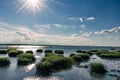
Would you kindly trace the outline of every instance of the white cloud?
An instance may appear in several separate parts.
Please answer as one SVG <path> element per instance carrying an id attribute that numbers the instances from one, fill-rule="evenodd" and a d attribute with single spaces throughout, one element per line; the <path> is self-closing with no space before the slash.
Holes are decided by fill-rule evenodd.
<path id="1" fill-rule="evenodd" d="M 42 33 L 43 33 L 50 29 L 51 28 L 50 24 L 46 24 L 42 25 L 38 24 L 40 25 L 36 25 L 34 26 L 36 31 Z"/>
<path id="2" fill-rule="evenodd" d="M 109 30 L 102 30 L 100 31 L 101 32 L 97 31 L 93 33 L 99 35 L 102 34 L 111 33 L 116 32 L 120 32 L 120 27 L 115 27 Z"/>
<path id="3" fill-rule="evenodd" d="M 74 17 L 70 17 L 72 18 L 67 18 L 72 21 L 79 22 L 77 21 L 83 22 L 83 18 L 81 16 L 80 18 Z"/>
<path id="4" fill-rule="evenodd" d="M 1 26 L 0 24 L 0 43 L 32 43 L 47 44 L 53 44 L 68 45 L 86 45 L 89 40 L 89 39 L 79 36 L 76 35 L 78 34 L 73 34 L 69 36 L 59 35 L 50 35 L 43 33 L 45 34 L 41 33 L 37 32 L 39 31 L 35 31 L 31 29 L 26 26 L 17 26 L 13 27 L 13 26 L 9 24 L 5 23 L 6 24 L 7 24 L 7 26 L 2 24 Z M 34 28 L 38 29 L 38 27 L 43 28 L 43 27 L 48 29 L 50 28 L 49 25 L 45 26 L 46 25 L 35 25 Z"/>
<path id="5" fill-rule="evenodd" d="M 81 28 L 85 29 L 86 28 L 85 25 L 80 25 Z"/>
<path id="6" fill-rule="evenodd" d="M 85 20 L 88 21 L 92 21 L 96 19 L 93 17 L 84 18 L 80 17 L 70 17 L 72 18 L 67 18 L 72 21 L 79 22 L 77 21 L 84 22 Z"/>
<path id="7" fill-rule="evenodd" d="M 87 44 L 89 41 L 89 39 L 83 37 L 77 36 L 75 35 L 77 34 L 73 34 L 69 36 L 55 35 L 47 36 L 46 39 L 48 42 L 48 43 L 53 44 L 68 45 L 87 45 Z M 48 37 L 48 38 L 47 39 L 47 37 Z"/>
<path id="8" fill-rule="evenodd" d="M 68 6 L 56 0 L 49 0 L 59 5 L 66 6 Z"/>
<path id="9" fill-rule="evenodd" d="M 105 38 L 101 37 L 103 38 L 99 40 L 99 38 L 97 38 L 94 36 L 95 39 L 92 39 L 90 36 L 94 33 L 90 32 L 85 32 L 81 35 L 76 34 L 72 34 L 68 36 L 62 35 L 53 35 L 42 33 L 40 33 L 38 28 L 37 27 L 41 27 L 39 24 L 39 26 L 35 27 L 36 25 L 32 27 L 35 29 L 32 29 L 26 26 L 12 26 L 11 24 L 3 23 L 5 22 L 0 22 L 0 43 L 30 43 L 30 44 L 34 43 L 35 45 L 35 43 L 40 44 L 50 44 L 55 45 L 53 44 L 58 45 L 93 45 L 108 46 L 120 46 L 120 40 L 119 42 L 120 37 L 118 36 L 114 36 L 116 41 L 112 41 L 113 39 L 111 41 L 111 39 L 108 41 L 102 40 Z M 111 29 L 110 32 L 119 32 L 120 30 L 117 28 L 113 29 Z M 51 28 L 52 27 L 48 27 L 50 25 L 45 24 L 48 26 L 46 27 L 43 27 L 43 24 L 42 27 L 43 28 L 47 29 L 47 30 Z M 38 30 L 38 31 L 36 30 L 37 28 Z"/>
<path id="10" fill-rule="evenodd" d="M 63 26 L 60 24 L 54 24 L 55 27 L 60 28 Z"/>
<path id="11" fill-rule="evenodd" d="M 85 19 L 89 21 L 91 21 L 96 19 L 93 17 L 89 17 Z"/>
<path id="12" fill-rule="evenodd" d="M 83 18 L 79 18 L 80 22 L 83 22 Z"/>
<path id="13" fill-rule="evenodd" d="M 77 37 L 77 34 L 71 34 L 71 37 Z"/>
<path id="14" fill-rule="evenodd" d="M 35 27 L 42 28 L 50 29 L 50 24 L 47 24 L 43 25 L 35 25 Z"/>
<path id="15" fill-rule="evenodd" d="M 83 31 L 80 31 L 80 33 L 83 33 Z"/>
<path id="16" fill-rule="evenodd" d="M 84 37 L 88 37 L 93 33 L 91 32 L 85 32 L 80 36 Z"/>
<path id="17" fill-rule="evenodd" d="M 72 17 L 67 19 L 74 21 L 78 18 Z"/>
<path id="18" fill-rule="evenodd" d="M 1 22 L 0 21 L 0 26 L 9 26 L 7 23 Z"/>
<path id="19" fill-rule="evenodd" d="M 120 40 L 120 35 L 119 37 L 115 37 L 116 40 Z"/>

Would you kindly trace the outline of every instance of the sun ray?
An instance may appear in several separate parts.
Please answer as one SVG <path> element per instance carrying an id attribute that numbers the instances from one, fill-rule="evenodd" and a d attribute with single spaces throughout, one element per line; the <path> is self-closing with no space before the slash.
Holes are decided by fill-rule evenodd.
<path id="1" fill-rule="evenodd" d="M 34 13 L 39 12 L 41 12 L 44 7 L 45 9 L 45 1 L 47 0 L 20 0 L 19 4 L 20 2 L 20 6 L 19 11 L 26 11 Z"/>

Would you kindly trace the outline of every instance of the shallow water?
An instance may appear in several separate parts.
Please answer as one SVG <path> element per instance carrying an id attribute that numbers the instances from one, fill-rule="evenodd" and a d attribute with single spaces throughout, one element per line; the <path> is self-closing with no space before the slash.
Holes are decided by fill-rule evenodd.
<path id="1" fill-rule="evenodd" d="M 10 58 L 11 63 L 10 66 L 6 67 L 0 67 L 0 80 L 117 80 L 118 77 L 120 77 L 120 71 L 119 73 L 120 67 L 120 60 L 118 59 L 102 59 L 96 55 L 92 55 L 94 56 L 91 56 L 89 61 L 87 62 L 83 62 L 79 65 L 84 65 L 89 64 L 93 62 L 102 62 L 106 67 L 108 71 L 108 73 L 104 75 L 100 75 L 95 73 L 91 73 L 89 68 L 82 68 L 74 66 L 73 67 L 73 68 L 69 70 L 65 70 L 60 72 L 54 73 L 50 76 L 46 77 L 37 76 L 36 73 L 35 67 L 35 63 L 31 64 L 32 65 L 22 66 L 18 66 L 17 63 L 17 58 Z M 24 51 L 25 52 L 27 50 L 33 50 L 34 52 L 34 54 L 36 58 L 36 63 L 38 63 L 44 56 L 44 52 L 42 53 L 35 53 L 36 49 L 40 48 L 44 50 L 43 51 L 47 49 L 50 49 L 54 51 L 54 50 L 59 49 L 64 50 L 65 53 L 64 56 L 69 56 L 70 53 L 75 53 L 75 51 L 79 49 L 84 50 L 88 50 L 99 49 L 108 50 L 112 47 L 90 47 L 86 46 L 82 47 L 83 46 L 78 47 L 77 45 L 77 47 L 69 46 L 52 46 L 48 47 L 42 46 L 17 46 L 18 50 L 19 49 Z M 3 55 L 3 54 L 1 55 L 0 53 L 0 57 L 6 57 L 9 55 Z M 11 47 L 16 47 L 16 46 L 8 46 Z M 120 48 L 116 48 L 116 49 L 120 49 Z"/>

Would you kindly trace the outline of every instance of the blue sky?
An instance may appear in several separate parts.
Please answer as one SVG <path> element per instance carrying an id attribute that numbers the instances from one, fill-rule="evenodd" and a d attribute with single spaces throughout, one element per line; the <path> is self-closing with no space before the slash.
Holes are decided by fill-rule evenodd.
<path id="1" fill-rule="evenodd" d="M 0 5 L 0 43 L 30 43 L 47 44 L 68 45 L 76 45 L 105 46 L 120 46 L 120 5 L 120 0 L 34 0 L 37 2 L 32 2 L 34 1 L 30 2 L 30 0 L 1 0 Z M 28 2 L 24 7 L 23 5 L 27 2 Z"/>

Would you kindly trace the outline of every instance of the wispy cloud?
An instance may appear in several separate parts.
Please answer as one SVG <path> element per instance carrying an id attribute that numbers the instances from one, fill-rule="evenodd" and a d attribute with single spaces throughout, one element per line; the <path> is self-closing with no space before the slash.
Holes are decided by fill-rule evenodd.
<path id="1" fill-rule="evenodd" d="M 71 34 L 71 37 L 77 37 L 77 34 Z"/>
<path id="2" fill-rule="evenodd" d="M 50 29 L 51 29 L 51 25 L 49 24 L 38 24 L 33 26 L 37 32 L 43 33 Z"/>
<path id="3" fill-rule="evenodd" d="M 120 36 L 118 36 L 114 38 L 117 40 L 120 40 Z"/>
<path id="4" fill-rule="evenodd" d="M 46 24 L 44 25 L 35 25 L 35 27 L 42 28 L 50 29 L 51 28 L 50 24 Z"/>
<path id="5" fill-rule="evenodd" d="M 95 36 L 93 35 L 95 34 L 95 33 L 88 31 L 90 32 L 83 32 L 83 31 L 79 34 L 76 33 L 72 34 L 65 36 L 67 35 L 60 35 L 58 34 L 52 35 L 45 33 L 38 32 L 42 29 L 40 28 L 44 28 L 48 31 L 50 28 L 51 30 L 51 25 L 45 24 L 47 25 L 34 25 L 33 28 L 35 29 L 32 29 L 26 26 L 18 25 L 12 25 L 4 22 L 0 22 L 0 43 L 32 43 L 36 44 L 34 43 L 41 44 L 51 44 L 55 45 L 53 44 L 62 45 L 95 45 L 110 46 L 114 45 L 115 46 L 119 46 L 120 40 L 119 42 L 120 37 L 118 36 L 113 36 L 112 38 L 110 37 L 112 36 L 101 37 L 101 40 L 96 34 Z M 98 33 L 115 32 L 120 32 L 120 27 L 117 27 L 113 28 L 107 31 L 101 31 Z M 111 42 L 111 39 L 113 38 L 114 38 L 114 41 Z M 92 35 L 94 38 L 93 40 L 91 37 Z M 104 40 L 105 38 L 106 40 L 106 41 Z"/>
<path id="6" fill-rule="evenodd" d="M 88 37 L 93 33 L 91 32 L 85 32 L 80 36 L 84 37 Z"/>
<path id="7" fill-rule="evenodd" d="M 56 0 L 49 0 L 59 5 L 66 6 L 65 4 L 60 2 Z"/>
<path id="8" fill-rule="evenodd" d="M 97 35 L 104 34 L 116 32 L 120 32 L 120 27 L 115 27 L 109 30 L 103 30 L 94 32 L 94 34 L 99 34 Z"/>
<path id="9" fill-rule="evenodd" d="M 89 39 L 81 36 L 77 36 L 77 34 L 73 34 L 69 36 L 61 35 L 51 35 L 43 33 L 38 32 L 40 31 L 35 31 L 26 26 L 16 26 L 14 27 L 10 24 L 4 23 L 4 26 L 2 21 L 0 24 L 0 43 L 32 43 L 47 44 L 52 44 L 67 45 L 79 45 L 79 44 L 83 45 L 87 45 L 87 42 L 89 42 Z M 48 29 L 50 28 L 49 25 L 37 25 L 33 26 L 34 28 L 39 30 L 38 27 Z"/>
<path id="10" fill-rule="evenodd" d="M 53 24 L 55 27 L 60 28 L 63 26 L 60 24 Z"/>
<path id="11" fill-rule="evenodd" d="M 80 29 L 81 28 L 85 29 L 86 28 L 85 25 L 80 25 Z"/>
<path id="12" fill-rule="evenodd" d="M 80 22 L 83 22 L 83 18 L 79 18 Z"/>
<path id="13" fill-rule="evenodd" d="M 68 19 L 68 20 L 75 21 L 77 21 L 79 19 L 75 17 L 71 17 L 69 18 Z"/>
<path id="14" fill-rule="evenodd" d="M 4 22 L 0 22 L 0 26 L 4 26 L 5 27 L 6 26 L 10 26 L 8 24 Z"/>
<path id="15" fill-rule="evenodd" d="M 95 18 L 93 17 L 89 17 L 87 18 L 86 19 L 86 20 L 91 21 L 95 20 Z"/>
<path id="16" fill-rule="evenodd" d="M 81 22 L 88 21 L 92 21 L 96 19 L 93 17 L 84 18 L 82 17 L 72 17 L 67 19 L 69 19 L 69 20 L 77 22 L 79 21 Z"/>
<path id="17" fill-rule="evenodd" d="M 78 18 L 76 17 L 67 18 L 69 19 L 69 20 L 77 22 L 79 21 L 82 22 L 84 21 L 82 17 Z"/>

